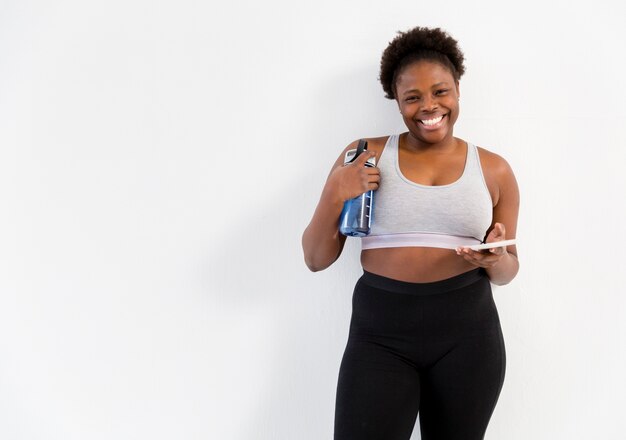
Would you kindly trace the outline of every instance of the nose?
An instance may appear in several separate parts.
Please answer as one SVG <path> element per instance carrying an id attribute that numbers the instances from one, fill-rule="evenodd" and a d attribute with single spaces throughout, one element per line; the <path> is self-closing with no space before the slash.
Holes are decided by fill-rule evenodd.
<path id="1" fill-rule="evenodd" d="M 430 96 L 425 96 L 424 99 L 423 104 L 424 110 L 431 111 L 437 109 L 438 105 L 438 103 L 436 97 Z"/>

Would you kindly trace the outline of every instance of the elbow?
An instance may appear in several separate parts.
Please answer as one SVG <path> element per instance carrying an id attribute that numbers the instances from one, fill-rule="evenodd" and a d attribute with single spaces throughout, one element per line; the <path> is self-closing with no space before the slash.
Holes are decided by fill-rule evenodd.
<path id="1" fill-rule="evenodd" d="M 507 254 L 511 257 L 506 259 L 501 263 L 498 263 L 497 265 L 486 268 L 486 271 L 491 283 L 498 286 L 503 286 L 509 284 L 514 279 L 515 279 L 519 271 L 519 262 L 515 254 Z"/>
<path id="2" fill-rule="evenodd" d="M 325 268 L 315 266 L 308 264 L 307 265 L 308 269 L 312 272 L 318 272 L 324 269 Z"/>
<path id="3" fill-rule="evenodd" d="M 494 285 L 498 286 L 502 286 L 506 285 L 510 283 L 510 281 L 499 281 L 497 282 L 491 281 Z"/>
<path id="4" fill-rule="evenodd" d="M 316 260 L 314 256 L 306 244 L 303 237 L 302 245 L 304 256 L 304 262 L 308 269 L 312 272 L 317 272 L 324 269 Z"/>
<path id="5" fill-rule="evenodd" d="M 322 254 L 314 252 L 307 252 L 305 248 L 304 255 L 304 261 L 306 265 L 311 272 L 318 272 L 324 270 L 333 264 L 337 259 L 338 255 L 333 256 L 327 255 Z"/>
<path id="6" fill-rule="evenodd" d="M 304 257 L 304 261 L 306 265 L 311 272 L 316 272 L 321 271 L 329 267 L 337 260 L 341 253 L 342 247 L 340 242 L 338 246 L 336 243 L 328 244 L 316 245 L 306 238 L 304 235 L 302 241 L 302 246 Z"/>
<path id="7" fill-rule="evenodd" d="M 308 269 L 312 272 L 316 272 L 320 270 L 305 254 L 304 261 Z"/>
<path id="8" fill-rule="evenodd" d="M 327 268 L 332 262 L 325 261 L 319 254 L 314 247 L 311 246 L 304 235 L 302 241 L 302 246 L 304 257 L 304 261 L 308 269 L 312 272 L 316 272 L 321 271 Z"/>
<path id="9" fill-rule="evenodd" d="M 509 278 L 494 280 L 489 280 L 495 285 L 500 286 L 504 286 L 509 284 L 516 277 L 517 271 L 514 275 Z"/>
<path id="10" fill-rule="evenodd" d="M 314 261 L 313 259 L 305 255 L 305 256 L 304 260 L 307 267 L 311 272 L 317 272 L 321 271 L 325 269 L 330 265 L 328 264 L 322 264 L 319 262 Z"/>

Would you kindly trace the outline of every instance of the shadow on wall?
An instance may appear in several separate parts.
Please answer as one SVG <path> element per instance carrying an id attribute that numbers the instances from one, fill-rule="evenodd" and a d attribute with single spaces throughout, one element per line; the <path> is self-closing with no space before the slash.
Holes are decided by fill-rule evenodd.
<path id="1" fill-rule="evenodd" d="M 281 121 L 282 125 L 299 127 L 303 141 L 294 142 L 295 156 L 304 157 L 311 151 L 320 151 L 320 161 L 303 168 L 307 172 L 285 182 L 284 190 L 271 200 L 259 200 L 245 215 L 231 222 L 231 229 L 222 233 L 209 253 L 204 279 L 211 307 L 218 307 L 223 314 L 263 313 L 268 316 L 272 333 L 268 356 L 271 360 L 262 384 L 256 384 L 253 397 L 255 410 L 250 414 L 241 414 L 237 439 L 309 439 L 332 438 L 337 373 L 347 338 L 353 284 L 360 274 L 359 243 L 347 243 L 341 258 L 325 271 L 313 274 L 305 267 L 301 246 L 301 236 L 313 213 L 331 164 L 349 141 L 363 137 L 388 135 L 404 127 L 394 101 L 385 99 L 377 77 L 376 66 L 333 77 L 329 82 L 322 84 L 312 98 L 307 100 L 306 112 L 289 114 L 294 119 Z M 246 358 L 246 353 L 232 353 L 229 357 L 235 361 Z"/>

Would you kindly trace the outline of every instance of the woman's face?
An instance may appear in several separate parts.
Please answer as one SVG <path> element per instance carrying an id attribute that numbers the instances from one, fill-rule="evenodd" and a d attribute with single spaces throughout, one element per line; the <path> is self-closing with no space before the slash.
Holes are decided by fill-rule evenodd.
<path id="1" fill-rule="evenodd" d="M 459 92 L 458 83 L 448 69 L 439 63 L 425 60 L 421 60 L 408 65 L 401 72 L 396 81 L 396 98 L 405 123 L 411 134 L 417 139 L 430 144 L 452 139 L 453 127 L 458 117 L 459 111 Z"/>

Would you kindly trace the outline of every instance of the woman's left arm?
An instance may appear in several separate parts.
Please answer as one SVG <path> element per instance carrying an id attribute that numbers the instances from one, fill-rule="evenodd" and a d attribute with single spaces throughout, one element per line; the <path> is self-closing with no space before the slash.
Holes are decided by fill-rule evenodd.
<path id="1" fill-rule="evenodd" d="M 494 174 L 498 183 L 499 196 L 496 204 L 493 209 L 492 225 L 485 241 L 487 243 L 509 239 L 516 238 L 516 233 L 520 199 L 519 190 L 515 176 L 508 162 L 497 155 L 498 159 Z M 481 251 L 474 251 L 466 247 L 457 248 L 457 254 L 462 256 L 468 261 L 477 266 L 484 267 L 491 282 L 497 285 L 506 285 L 517 275 L 519 268 L 516 245 L 511 245 L 506 247 L 498 247 Z"/>

